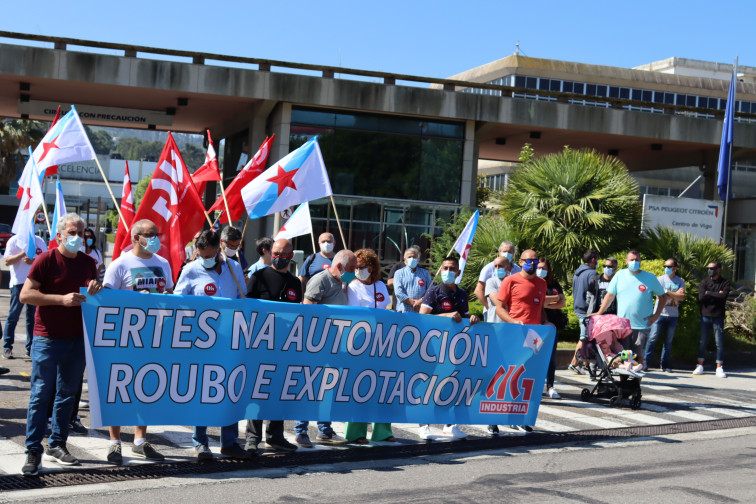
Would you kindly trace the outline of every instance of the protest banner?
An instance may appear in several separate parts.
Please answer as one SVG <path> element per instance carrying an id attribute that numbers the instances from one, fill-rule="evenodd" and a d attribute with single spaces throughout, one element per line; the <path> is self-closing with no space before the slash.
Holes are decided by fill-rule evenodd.
<path id="1" fill-rule="evenodd" d="M 355 307 L 288 304 L 249 299 L 239 300 L 104 290 L 82 304 L 85 335 L 92 426 L 115 425 L 228 425 L 242 419 L 326 419 L 340 421 L 534 425 L 555 335 L 554 327 L 480 323 L 472 326 L 441 316 L 409 314 Z"/>

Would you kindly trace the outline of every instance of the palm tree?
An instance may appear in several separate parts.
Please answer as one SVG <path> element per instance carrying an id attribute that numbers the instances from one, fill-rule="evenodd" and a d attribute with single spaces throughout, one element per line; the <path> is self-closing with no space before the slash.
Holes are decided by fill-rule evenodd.
<path id="1" fill-rule="evenodd" d="M 4 120 L 0 122 L 0 194 L 8 194 L 10 184 L 18 178 L 17 169 L 17 154 L 20 149 L 26 149 L 27 147 L 37 145 L 44 135 L 45 130 L 40 122 L 28 120 Z"/>
<path id="2" fill-rule="evenodd" d="M 639 240 L 642 212 L 637 183 L 630 175 L 622 162 L 613 157 L 601 155 L 592 150 L 575 150 L 565 147 L 561 153 L 527 159 L 519 170 L 510 176 L 509 186 L 499 202 L 506 220 L 514 226 L 525 241 L 524 246 L 550 258 L 557 277 L 561 280 L 568 280 L 571 273 L 579 264 L 586 249 L 591 248 L 603 254 L 623 249 Z"/>

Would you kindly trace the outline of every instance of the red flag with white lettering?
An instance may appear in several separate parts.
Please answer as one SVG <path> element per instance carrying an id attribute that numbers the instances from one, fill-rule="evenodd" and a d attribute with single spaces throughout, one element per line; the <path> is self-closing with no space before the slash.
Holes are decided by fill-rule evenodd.
<path id="1" fill-rule="evenodd" d="M 128 162 L 126 161 L 121 203 L 121 212 L 126 224 L 129 228 L 128 232 L 124 224 L 119 218 L 112 260 L 115 260 L 124 248 L 131 243 L 131 238 L 130 229 L 134 220 L 135 212 Z"/>
<path id="2" fill-rule="evenodd" d="M 271 145 L 275 137 L 275 135 L 265 140 L 253 158 L 248 162 L 225 190 L 232 221 L 238 221 L 246 211 L 245 205 L 241 195 L 241 189 L 258 176 L 265 171 Z M 230 221 L 225 213 L 225 207 L 222 195 L 208 211 L 224 211 L 219 222 L 222 223 Z"/>
<path id="3" fill-rule="evenodd" d="M 149 219 L 156 225 L 161 236 L 161 250 L 157 253 L 169 261 L 175 282 L 185 258 L 185 246 L 201 228 L 205 219 L 204 206 L 170 132 L 167 140 L 147 189 L 134 218 L 134 222 L 144 219 Z"/>

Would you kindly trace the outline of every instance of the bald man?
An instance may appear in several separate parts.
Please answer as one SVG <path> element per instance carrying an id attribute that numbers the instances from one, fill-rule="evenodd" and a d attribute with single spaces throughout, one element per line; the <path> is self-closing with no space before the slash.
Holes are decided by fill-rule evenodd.
<path id="1" fill-rule="evenodd" d="M 299 279 L 302 285 L 302 290 L 305 291 L 307 282 L 311 277 L 320 272 L 331 267 L 332 261 L 335 254 L 334 249 L 335 239 L 332 233 L 326 232 L 320 235 L 318 241 L 320 250 L 307 258 L 299 271 Z"/>

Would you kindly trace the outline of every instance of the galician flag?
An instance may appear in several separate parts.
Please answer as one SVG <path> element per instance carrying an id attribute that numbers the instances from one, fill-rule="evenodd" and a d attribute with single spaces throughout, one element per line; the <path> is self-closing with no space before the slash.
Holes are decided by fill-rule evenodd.
<path id="1" fill-rule="evenodd" d="M 303 203 L 296 209 L 274 237 L 275 241 L 283 238 L 290 239 L 294 237 L 308 234 L 312 232 L 312 228 L 311 217 L 309 207 L 309 202 Z"/>
<path id="2" fill-rule="evenodd" d="M 459 264 L 460 273 L 456 279 L 456 283 L 459 284 L 462 278 L 465 267 L 477 227 L 479 218 L 479 212 L 477 209 L 469 220 L 453 247 L 453 249 L 460 255 Z"/>
<path id="3" fill-rule="evenodd" d="M 726 202 L 732 199 L 731 168 L 731 153 L 733 142 L 733 130 L 735 95 L 735 88 L 737 80 L 736 72 L 737 66 L 736 62 L 731 79 L 725 112 L 718 163 L 718 192 L 722 201 Z"/>
<path id="4" fill-rule="evenodd" d="M 26 251 L 28 257 L 32 258 L 36 256 L 36 245 L 34 236 L 34 225 L 35 213 L 43 200 L 43 196 L 39 179 L 30 148 L 30 157 L 25 167 L 21 178 L 24 189 L 18 209 L 17 214 L 12 227 L 12 232 L 18 236 L 18 243 L 20 247 Z"/>
<path id="5" fill-rule="evenodd" d="M 317 138 L 313 137 L 309 141 L 280 160 L 242 188 L 241 195 L 250 218 L 259 218 L 308 201 L 332 195 L 332 190 Z"/>
<path id="6" fill-rule="evenodd" d="M 523 345 L 523 346 L 531 349 L 534 353 L 538 353 L 544 343 L 538 332 L 532 329 L 528 329 Z"/>
<path id="7" fill-rule="evenodd" d="M 40 177 L 51 174 L 46 169 L 62 164 L 95 159 L 96 155 L 87 136 L 76 109 L 72 106 L 70 111 L 66 114 L 50 128 L 33 152 L 34 163 L 36 164 L 36 170 Z"/>
<path id="8" fill-rule="evenodd" d="M 60 220 L 67 212 L 61 185 L 59 180 L 55 182 L 56 192 L 55 207 L 53 212 L 53 216 L 51 224 L 51 233 L 48 250 L 51 250 L 57 248 L 58 244 L 55 238 L 56 234 L 57 225 Z"/>

